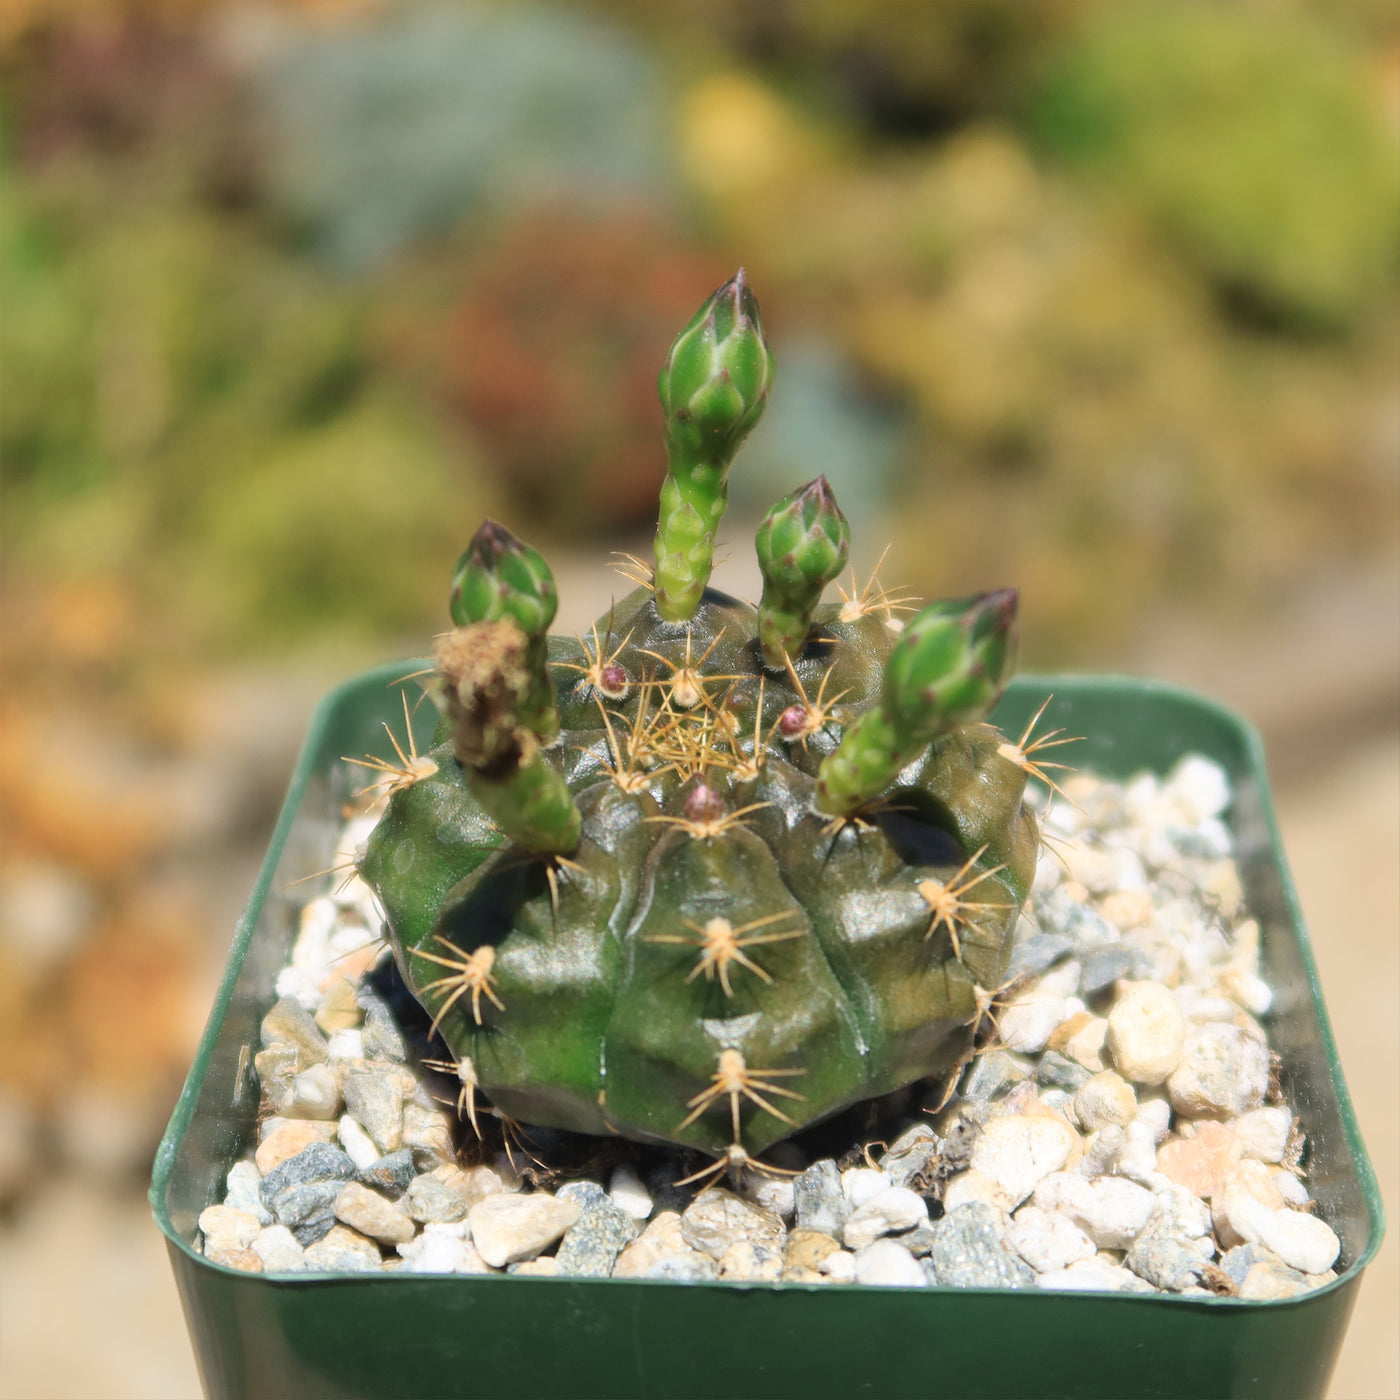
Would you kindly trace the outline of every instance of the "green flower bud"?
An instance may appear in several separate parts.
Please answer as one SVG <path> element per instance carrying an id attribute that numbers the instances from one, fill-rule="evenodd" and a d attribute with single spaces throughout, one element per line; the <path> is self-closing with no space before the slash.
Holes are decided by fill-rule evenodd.
<path id="1" fill-rule="evenodd" d="M 483 523 L 454 567 L 450 605 L 452 618 L 457 625 L 510 618 L 531 639 L 545 636 L 557 610 L 557 594 L 552 572 L 541 555 L 496 522 L 488 520 Z"/>
<path id="2" fill-rule="evenodd" d="M 756 550 L 765 585 L 759 610 L 759 634 L 766 664 L 781 668 L 785 656 L 795 657 L 805 644 L 813 613 L 827 584 L 839 574 L 849 554 L 849 527 L 824 476 L 790 494 L 768 511 L 756 535 Z"/>
<path id="3" fill-rule="evenodd" d="M 881 707 L 888 715 L 902 745 L 925 744 L 942 732 L 983 720 L 997 701 L 1015 665 L 1017 593 L 1010 588 L 960 599 L 930 603 L 906 626 L 886 665 Z"/>

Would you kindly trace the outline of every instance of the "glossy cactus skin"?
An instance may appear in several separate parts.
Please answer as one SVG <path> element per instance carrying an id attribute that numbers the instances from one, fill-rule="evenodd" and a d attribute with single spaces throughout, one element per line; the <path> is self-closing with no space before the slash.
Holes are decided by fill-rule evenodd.
<path id="1" fill-rule="evenodd" d="M 695 614 L 712 571 L 715 531 L 727 505 L 727 474 L 736 451 L 763 413 L 773 376 L 773 362 L 765 341 L 758 306 L 742 271 L 711 295 L 675 341 L 658 378 L 658 389 L 664 416 L 668 474 L 663 485 L 655 545 L 657 610 L 667 621 L 684 621 Z"/>
<path id="2" fill-rule="evenodd" d="M 453 577 L 454 631 L 438 643 L 436 697 L 443 714 L 433 749 L 395 784 L 360 865 L 386 910 L 386 932 L 401 971 L 472 1086 L 519 1122 L 696 1148 L 733 1163 L 847 1107 L 957 1066 L 990 995 L 1004 985 L 1014 925 L 1034 872 L 1040 837 L 1023 798 L 1028 769 L 985 718 L 1013 664 L 1015 595 L 1007 592 L 927 606 L 902 628 L 893 615 L 904 603 L 874 584 L 842 607 L 818 602 L 850 549 L 845 519 L 820 478 L 774 506 L 757 536 L 766 589 L 758 610 L 706 587 L 729 459 L 761 411 L 772 372 L 752 295 L 741 276 L 714 295 L 675 344 L 661 381 L 672 473 L 662 491 L 655 580 L 621 599 L 584 642 L 544 635 L 555 601 L 545 561 L 498 526 L 483 526 Z"/>
<path id="3" fill-rule="evenodd" d="M 891 809 L 833 829 L 815 807 L 817 774 L 844 726 L 878 695 L 895 635 L 877 614 L 842 624 L 830 606 L 817 614 L 824 645 L 806 648 L 793 672 L 809 697 L 831 669 L 830 688 L 862 697 L 821 729 L 788 743 L 776 723 L 803 696 L 761 665 L 754 609 L 710 591 L 688 628 L 661 620 L 651 594 L 642 588 L 617 604 L 612 637 L 633 634 L 617 658 L 632 675 L 661 678 L 615 702 L 603 700 L 576 665 L 589 659 L 578 643 L 555 638 L 550 647 L 564 730 L 563 742 L 538 757 L 566 785 L 581 816 L 580 839 L 559 870 L 529 858 L 490 821 L 448 739 L 431 751 L 436 773 L 394 794 L 363 865 L 386 908 L 391 939 L 404 976 L 436 1015 L 452 989 L 422 990 L 443 976 L 443 965 L 423 956 L 493 945 L 492 987 L 505 1010 L 481 999 L 479 1025 L 464 994 L 439 1022 L 454 1054 L 471 1058 L 482 1093 L 521 1122 L 681 1143 L 719 1155 L 732 1141 L 730 1101 L 723 1093 L 682 1130 L 696 1097 L 711 1088 L 721 1050 L 739 1049 L 757 1092 L 782 1118 L 740 1095 L 741 1144 L 750 1154 L 841 1108 L 951 1067 L 966 1047 L 980 992 L 1003 981 L 1012 924 L 1033 872 L 1038 836 L 1022 799 L 1026 773 L 996 750 L 1003 736 L 984 724 L 954 729 L 918 751 L 888 790 Z M 934 914 L 918 887 L 929 879 L 948 884 L 975 852 L 977 873 L 1001 869 L 978 884 L 958 958 L 944 929 L 928 933 Z M 743 677 L 703 683 L 708 702 L 685 710 L 668 704 L 665 681 L 684 670 L 708 649 L 703 674 Z M 704 932 L 712 919 L 726 920 L 751 967 L 736 959 L 704 969 Z M 686 810 L 724 813 L 699 835 Z M 702 782 L 723 806 L 686 803 Z M 801 1099 L 767 1093 L 761 1084 L 784 1088 Z"/>

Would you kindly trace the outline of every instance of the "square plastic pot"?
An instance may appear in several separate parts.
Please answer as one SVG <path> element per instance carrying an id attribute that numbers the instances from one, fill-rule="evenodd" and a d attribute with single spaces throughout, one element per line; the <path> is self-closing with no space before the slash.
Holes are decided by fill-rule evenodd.
<path id="1" fill-rule="evenodd" d="M 1236 786 L 1231 818 L 1248 905 L 1261 926 L 1265 976 L 1277 995 L 1267 1028 L 1283 1063 L 1284 1089 L 1310 1141 L 1309 1187 L 1343 1243 L 1337 1281 L 1303 1298 L 1266 1302 L 1139 1295 L 421 1275 L 251 1275 L 208 1263 L 194 1248 L 200 1210 L 221 1198 L 226 1171 L 256 1142 L 258 1089 L 251 1065 L 278 971 L 289 956 L 307 886 L 291 883 L 329 864 L 351 778 L 339 757 L 382 748 L 382 722 L 400 715 L 397 680 L 415 667 L 400 664 L 368 672 L 333 691 L 316 711 L 261 873 L 240 923 L 204 1037 L 156 1158 L 150 1200 L 168 1244 L 205 1390 L 214 1397 L 651 1397 L 1056 1396 L 1322 1396 L 1365 1268 L 1378 1249 L 1383 1229 L 1379 1192 L 1357 1128 L 1273 815 L 1258 736 L 1238 716 L 1199 696 L 1160 684 L 1122 678 L 1018 678 L 1004 697 L 995 719 L 1016 734 L 1048 691 L 1055 695 L 1047 721 L 1088 737 L 1075 754 L 1077 764 L 1108 776 L 1167 770 L 1187 751 L 1202 752 L 1225 766 Z M 422 743 L 435 716 L 422 706 Z"/>

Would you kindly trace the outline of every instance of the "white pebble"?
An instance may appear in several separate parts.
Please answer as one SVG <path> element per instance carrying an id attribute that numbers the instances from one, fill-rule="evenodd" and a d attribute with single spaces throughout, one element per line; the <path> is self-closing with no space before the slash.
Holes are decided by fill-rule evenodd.
<path id="1" fill-rule="evenodd" d="M 581 1210 L 576 1200 L 565 1200 L 540 1192 L 528 1194 L 500 1193 L 487 1196 L 472 1207 L 468 1217 L 472 1239 L 484 1260 L 494 1268 L 535 1257 L 578 1220 Z"/>
<path id="2" fill-rule="evenodd" d="M 856 1266 L 855 1255 L 847 1251 L 837 1250 L 827 1255 L 818 1265 L 818 1271 L 834 1283 L 856 1283 Z"/>
<path id="3" fill-rule="evenodd" d="M 227 1173 L 225 1204 L 249 1212 L 257 1217 L 264 1227 L 273 1223 L 273 1215 L 262 1205 L 259 1192 L 261 1174 L 254 1162 L 244 1160 L 234 1164 Z"/>
<path id="4" fill-rule="evenodd" d="M 1310 1199 L 1307 1188 L 1297 1177 L 1287 1170 L 1279 1169 L 1271 1174 L 1271 1179 L 1280 1196 L 1289 1207 L 1300 1208 L 1306 1206 Z"/>
<path id="5" fill-rule="evenodd" d="M 365 1130 L 353 1116 L 346 1114 L 340 1118 L 337 1128 L 337 1136 L 343 1149 L 358 1169 L 362 1171 L 366 1169 L 383 1155 Z"/>
<path id="6" fill-rule="evenodd" d="M 868 1200 L 851 1215 L 843 1227 L 842 1241 L 849 1250 L 858 1251 L 880 1237 L 909 1230 L 929 1218 L 925 1199 L 908 1188 L 891 1186 Z"/>
<path id="7" fill-rule="evenodd" d="M 1004 1214 L 1009 1214 L 1015 1204 L 1009 1192 L 997 1182 L 976 1169 L 968 1169 L 951 1177 L 945 1185 L 943 1200 L 945 1213 L 950 1213 L 960 1206 L 976 1203 L 984 1204 Z"/>
<path id="8" fill-rule="evenodd" d="M 328 1040 L 328 1054 L 330 1059 L 351 1059 L 356 1060 L 364 1058 L 363 1032 L 361 1028 L 344 1028 L 332 1032 Z"/>
<path id="9" fill-rule="evenodd" d="M 1037 1053 L 1043 1050 L 1055 1030 L 1068 1017 L 1065 998 L 1032 993 L 1015 999 L 1004 1009 L 999 1020 L 1000 1040 L 1006 1048 L 1019 1053 Z"/>
<path id="10" fill-rule="evenodd" d="M 1057 1173 L 1044 1179 L 1036 1189 L 1034 1201 L 1043 1210 L 1060 1210 L 1083 1229 L 1100 1248 L 1126 1249 L 1145 1227 L 1157 1209 L 1156 1199 L 1150 1190 L 1123 1178 L 1103 1176 L 1090 1181 L 1071 1173 Z"/>
<path id="11" fill-rule="evenodd" d="M 1112 1071 L 1106 1070 L 1094 1075 L 1081 1086 L 1073 1098 L 1075 1113 L 1082 1127 L 1091 1132 L 1112 1127 L 1124 1127 L 1132 1121 L 1136 1113 L 1137 1103 L 1133 1089 L 1122 1077 Z"/>
<path id="12" fill-rule="evenodd" d="M 928 1280 L 917 1260 L 901 1245 L 889 1239 L 877 1239 L 857 1252 L 854 1257 L 855 1281 L 863 1285 L 876 1286 L 926 1287 Z"/>
<path id="13" fill-rule="evenodd" d="M 336 1076 L 327 1064 L 317 1064 L 299 1073 L 293 1080 L 289 1115 L 296 1118 L 318 1120 L 328 1120 L 335 1117 L 341 1103 L 340 1087 Z"/>
<path id="14" fill-rule="evenodd" d="M 1006 1233 L 1006 1240 L 1037 1273 L 1053 1272 L 1065 1269 L 1074 1262 L 1095 1257 L 1097 1248 L 1088 1235 L 1066 1216 L 1057 1212 L 1050 1212 L 1033 1205 L 1026 1205 L 1016 1212 Z"/>
<path id="15" fill-rule="evenodd" d="M 648 1191 L 631 1167 L 624 1163 L 617 1167 L 610 1178 L 608 1191 L 613 1204 L 633 1219 L 640 1221 L 647 1220 L 651 1214 L 654 1203 Z"/>
<path id="16" fill-rule="evenodd" d="M 1179 1063 L 1186 1034 L 1186 1024 L 1175 998 L 1167 988 L 1155 982 L 1127 982 L 1108 1015 L 1107 1048 L 1123 1078 L 1142 1084 L 1155 1085 L 1165 1081 Z"/>
<path id="17" fill-rule="evenodd" d="M 1221 765 L 1199 754 L 1191 754 L 1182 758 L 1167 776 L 1163 793 L 1177 808 L 1181 819 L 1190 825 L 1198 825 L 1223 813 L 1230 804 L 1231 790 L 1228 775 Z"/>
<path id="18" fill-rule="evenodd" d="M 258 1217 L 252 1213 L 225 1204 L 210 1206 L 204 1209 L 198 1219 L 199 1228 L 205 1237 L 206 1246 L 228 1249 L 245 1249 L 251 1246 L 263 1227 Z"/>
<path id="19" fill-rule="evenodd" d="M 263 1229 L 250 1246 L 262 1261 L 265 1273 L 289 1273 L 305 1271 L 306 1266 L 303 1248 L 289 1229 L 281 1225 L 272 1225 Z"/>
<path id="20" fill-rule="evenodd" d="M 991 1120 L 976 1140 L 970 1163 L 972 1168 L 1004 1189 L 1013 1206 L 1023 1201 L 1043 1178 L 1064 1168 L 1079 1145 L 1077 1134 L 1066 1122 L 1049 1114 L 1017 1114 Z"/>
<path id="21" fill-rule="evenodd" d="M 1224 1213 L 1235 1232 L 1247 1242 L 1261 1245 L 1275 1254 L 1288 1266 L 1308 1274 L 1319 1274 L 1332 1267 L 1340 1254 L 1340 1239 L 1327 1224 L 1314 1216 L 1289 1209 L 1271 1209 L 1260 1202 L 1244 1187 L 1230 1186 L 1224 1194 Z"/>
<path id="22" fill-rule="evenodd" d="M 1127 1269 L 1097 1258 L 1077 1262 L 1060 1271 L 1038 1274 L 1036 1281 L 1040 1288 L 1049 1291 L 1108 1291 L 1153 1292 L 1152 1288 Z"/>
<path id="23" fill-rule="evenodd" d="M 1267 1091 L 1269 1076 L 1269 1052 L 1266 1044 L 1239 1026 L 1211 1023 L 1192 1028 L 1184 1040 L 1180 1062 L 1166 1082 L 1174 1110 L 1186 1116 L 1234 1118 L 1261 1104 Z"/>
<path id="24" fill-rule="evenodd" d="M 1261 1107 L 1242 1114 L 1232 1125 L 1238 1135 L 1244 1155 L 1267 1163 L 1276 1164 L 1281 1162 L 1287 1147 L 1293 1121 L 1291 1111 L 1284 1107 Z"/>
<path id="25" fill-rule="evenodd" d="M 887 1173 L 871 1168 L 850 1168 L 841 1174 L 843 1191 L 853 1207 L 857 1209 L 874 1196 L 887 1189 L 893 1184 Z"/>

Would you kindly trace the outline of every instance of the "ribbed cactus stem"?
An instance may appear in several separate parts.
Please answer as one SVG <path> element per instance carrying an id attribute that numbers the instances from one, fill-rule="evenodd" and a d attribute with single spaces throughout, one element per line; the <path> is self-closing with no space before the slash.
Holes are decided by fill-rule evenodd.
<path id="1" fill-rule="evenodd" d="M 941 734 L 983 720 L 994 706 L 1015 664 L 1017 594 L 1013 589 L 929 604 L 909 623 L 887 659 L 880 702 L 850 726 L 836 751 L 823 760 L 818 776 L 816 800 L 819 809 L 832 815 L 846 815 L 885 792 L 903 767 Z"/>
<path id="2" fill-rule="evenodd" d="M 781 669 L 788 658 L 797 656 L 805 645 L 814 612 L 827 585 L 842 571 L 849 553 L 849 525 L 823 475 L 787 496 L 768 512 L 757 531 L 756 549 L 764 584 L 758 615 L 758 632 L 766 666 Z"/>
<path id="3" fill-rule="evenodd" d="M 537 740 L 522 718 L 533 686 L 528 660 L 530 641 L 511 618 L 461 626 L 438 641 L 434 657 L 443 680 L 454 751 L 481 806 L 512 842 L 541 854 L 568 854 L 578 846 L 582 818 L 560 773 L 544 759 Z"/>
<path id="4" fill-rule="evenodd" d="M 716 290 L 674 342 L 657 383 L 664 415 L 669 474 L 662 486 L 655 549 L 655 603 L 661 618 L 684 622 L 695 615 L 712 570 L 716 530 L 727 506 L 727 473 L 739 446 L 763 413 L 773 376 L 772 359 L 765 344 L 758 305 L 741 269 L 732 280 Z"/>
<path id="5" fill-rule="evenodd" d="M 558 735 L 559 719 L 555 686 L 547 664 L 548 630 L 557 610 L 557 592 L 552 572 L 541 554 L 490 519 L 483 523 L 454 567 L 450 603 L 451 618 L 460 626 L 507 619 L 515 623 L 528 641 L 525 663 L 530 678 L 529 693 L 521 705 L 520 721 L 546 745 Z"/>

